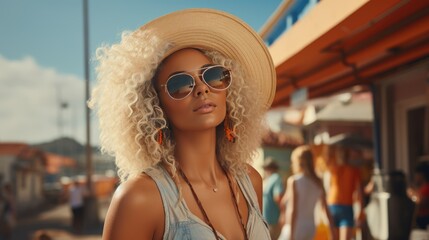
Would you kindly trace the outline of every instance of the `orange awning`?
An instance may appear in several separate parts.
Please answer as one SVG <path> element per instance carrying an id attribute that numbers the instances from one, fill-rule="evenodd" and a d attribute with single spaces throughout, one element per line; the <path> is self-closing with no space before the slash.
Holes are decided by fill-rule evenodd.
<path id="1" fill-rule="evenodd" d="M 23 143 L 0 143 L 0 156 L 14 156 L 22 160 L 30 160 L 36 158 L 42 159 L 46 173 L 55 174 L 59 172 L 62 167 L 76 167 L 77 164 L 75 160 L 69 157 L 59 155 L 42 151 L 27 144 Z"/>
<path id="2" fill-rule="evenodd" d="M 429 57 L 429 1 L 405 1 L 401 0 L 379 1 L 356 1 L 355 6 L 346 6 L 348 1 L 337 0 L 339 1 L 322 1 L 316 6 L 290 30 L 282 35 L 270 48 L 276 66 L 277 78 L 277 90 L 272 107 L 288 105 L 290 101 L 290 95 L 298 89 L 307 87 L 309 98 L 313 98 L 328 95 L 356 85 L 371 83 L 396 69 Z M 333 8 L 342 8 L 334 3 L 343 4 L 345 11 L 350 11 L 349 15 L 343 16 L 338 15 L 337 19 L 325 24 L 323 18 L 330 15 Z M 319 35 L 311 34 L 311 30 L 316 32 L 324 27 L 327 29 Z M 302 41 L 309 43 L 293 43 L 289 41 L 299 41 L 300 35 L 304 37 Z M 302 34 L 307 31 L 308 35 Z"/>
<path id="3" fill-rule="evenodd" d="M 59 155 L 51 153 L 45 153 L 46 158 L 45 167 L 46 172 L 52 174 L 59 173 L 62 167 L 76 167 L 76 165 L 77 165 L 75 160 L 69 157 Z"/>

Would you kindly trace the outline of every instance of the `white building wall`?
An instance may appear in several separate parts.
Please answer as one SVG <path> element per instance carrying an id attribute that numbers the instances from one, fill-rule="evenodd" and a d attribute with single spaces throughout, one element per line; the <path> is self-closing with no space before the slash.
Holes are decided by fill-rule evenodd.
<path id="1" fill-rule="evenodd" d="M 15 157 L 13 156 L 9 156 L 5 155 L 7 156 L 0 156 L 0 173 L 3 178 L 2 180 L 3 182 L 4 183 L 13 181 L 12 177 L 12 173 L 11 168 L 12 164 L 15 159 Z"/>
<path id="2" fill-rule="evenodd" d="M 429 107 L 429 98 L 427 94 L 429 91 L 429 61 L 425 61 L 419 63 L 404 70 L 391 75 L 382 81 L 381 86 L 381 95 L 383 104 L 381 117 L 382 157 L 382 162 L 384 170 L 389 170 L 398 169 L 404 171 L 408 176 L 413 170 L 411 161 L 418 161 L 415 159 L 409 159 L 409 147 L 407 114 L 411 110 L 421 107 Z M 424 145 L 427 153 L 429 147 L 429 138 L 426 138 Z M 429 124 L 427 124 L 422 131 L 429 132 Z M 429 116 L 429 110 L 426 110 L 426 117 Z"/>
<path id="3" fill-rule="evenodd" d="M 36 207 L 42 203 L 43 199 L 43 195 L 41 189 L 41 185 L 40 176 L 36 172 L 32 172 L 28 171 L 29 172 L 18 171 L 16 177 L 16 196 L 17 210 L 20 212 L 24 212 L 29 209 Z"/>

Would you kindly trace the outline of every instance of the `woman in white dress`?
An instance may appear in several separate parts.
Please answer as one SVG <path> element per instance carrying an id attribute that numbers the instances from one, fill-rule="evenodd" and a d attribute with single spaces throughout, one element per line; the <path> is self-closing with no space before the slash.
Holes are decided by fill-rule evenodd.
<path id="1" fill-rule="evenodd" d="M 291 156 L 292 164 L 292 171 L 295 174 L 288 178 L 286 192 L 283 197 L 282 204 L 287 204 L 285 212 L 285 224 L 283 227 L 279 240 L 287 240 L 291 239 L 296 240 L 307 240 L 314 239 L 316 228 L 314 214 L 317 202 L 320 201 L 323 208 L 327 215 L 331 231 L 331 236 L 333 236 L 331 216 L 327 207 L 324 188 L 321 179 L 317 176 L 315 172 L 312 153 L 310 147 L 306 146 L 300 146 L 293 151 Z"/>

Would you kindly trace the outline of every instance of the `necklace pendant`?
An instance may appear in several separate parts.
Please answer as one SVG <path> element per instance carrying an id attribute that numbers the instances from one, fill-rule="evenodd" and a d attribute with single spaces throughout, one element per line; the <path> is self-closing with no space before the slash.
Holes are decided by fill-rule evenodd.
<path id="1" fill-rule="evenodd" d="M 213 192 L 215 192 L 215 194 L 218 190 L 218 188 L 216 186 L 214 189 L 213 187 Z"/>

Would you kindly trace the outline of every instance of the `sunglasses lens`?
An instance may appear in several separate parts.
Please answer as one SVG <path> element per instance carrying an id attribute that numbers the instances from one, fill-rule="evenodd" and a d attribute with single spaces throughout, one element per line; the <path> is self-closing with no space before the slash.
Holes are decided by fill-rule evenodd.
<path id="1" fill-rule="evenodd" d="M 172 98 L 179 99 L 181 99 L 185 97 L 190 94 L 190 93 L 193 89 L 194 83 L 193 79 L 190 75 L 184 74 L 179 74 L 174 76 L 173 76 L 168 80 L 167 84 L 167 88 L 168 92 Z"/>
<path id="2" fill-rule="evenodd" d="M 213 88 L 219 90 L 224 90 L 228 88 L 230 86 L 231 82 L 231 75 L 229 70 L 224 67 L 220 66 L 216 66 L 206 70 L 203 74 L 203 78 L 208 85 Z"/>

